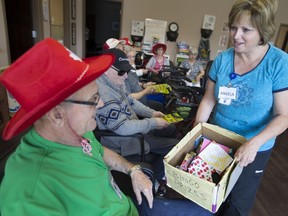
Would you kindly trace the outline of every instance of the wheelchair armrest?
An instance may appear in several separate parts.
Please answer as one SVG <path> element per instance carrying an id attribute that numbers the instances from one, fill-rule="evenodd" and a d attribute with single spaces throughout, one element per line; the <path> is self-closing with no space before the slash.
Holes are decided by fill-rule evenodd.
<path id="1" fill-rule="evenodd" d="M 97 128 L 93 131 L 93 132 L 95 136 L 99 141 L 102 136 L 123 137 L 133 137 L 138 139 L 140 143 L 141 155 L 141 161 L 144 162 L 145 160 L 145 152 L 144 139 L 144 135 L 140 133 L 138 133 L 130 135 L 120 135 L 112 131 L 106 130 L 101 130 Z"/>

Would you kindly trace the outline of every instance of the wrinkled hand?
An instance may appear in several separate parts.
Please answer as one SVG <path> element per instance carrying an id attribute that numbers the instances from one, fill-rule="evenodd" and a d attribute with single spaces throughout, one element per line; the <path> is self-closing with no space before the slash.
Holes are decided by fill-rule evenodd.
<path id="1" fill-rule="evenodd" d="M 156 93 L 156 88 L 151 85 L 149 87 L 148 85 L 145 89 L 145 90 L 147 93 L 148 94 L 156 94 L 157 92 Z"/>
<path id="2" fill-rule="evenodd" d="M 141 171 L 139 170 L 132 172 L 131 176 L 133 188 L 135 194 L 139 205 L 143 202 L 142 201 L 141 192 L 146 197 L 150 208 L 154 207 L 153 206 L 153 196 L 152 187 L 153 185 L 149 178 Z"/>
<path id="3" fill-rule="evenodd" d="M 160 118 L 165 116 L 162 112 L 158 111 L 154 111 L 156 112 L 153 112 L 153 117 L 160 117 Z"/>
<path id="4" fill-rule="evenodd" d="M 147 86 L 155 85 L 157 83 L 155 82 L 147 82 L 146 85 Z"/>
<path id="5" fill-rule="evenodd" d="M 235 158 L 238 163 L 241 167 L 246 167 L 246 166 L 254 161 L 258 150 L 258 148 L 249 141 L 239 147 L 235 154 Z"/>
<path id="6" fill-rule="evenodd" d="M 165 128 L 169 126 L 169 123 L 165 120 L 161 118 L 155 118 L 157 122 L 157 129 L 160 129 Z"/>

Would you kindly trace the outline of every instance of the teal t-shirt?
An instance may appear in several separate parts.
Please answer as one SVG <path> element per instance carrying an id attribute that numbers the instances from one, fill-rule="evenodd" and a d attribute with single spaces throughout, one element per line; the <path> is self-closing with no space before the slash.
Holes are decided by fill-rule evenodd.
<path id="1" fill-rule="evenodd" d="M 84 154 L 81 147 L 76 147 L 60 144 L 46 140 L 40 136 L 33 129 L 22 138 L 21 143 L 14 154 L 11 155 L 6 164 L 5 175 L 0 188 L 0 206 L 1 216 L 32 216 L 51 215 L 55 216 L 59 215 L 76 216 L 97 216 L 127 215 L 131 216 L 138 215 L 137 210 L 130 198 L 126 197 L 123 193 L 118 191 L 113 183 L 109 169 L 104 162 L 102 158 L 103 154 L 103 148 L 95 138 L 92 132 L 86 134 L 85 137 L 91 141 L 92 151 L 92 155 Z"/>
<path id="2" fill-rule="evenodd" d="M 215 83 L 214 96 L 218 102 L 214 110 L 213 123 L 239 134 L 249 139 L 262 131 L 273 117 L 273 94 L 282 91 L 288 91 L 288 54 L 270 44 L 269 49 L 262 60 L 254 69 L 243 75 L 238 75 L 233 79 L 231 79 L 230 74 L 234 72 L 234 49 L 231 48 L 221 53 L 214 61 L 209 74 L 209 78 Z M 236 99 L 232 99 L 230 105 L 220 103 L 218 98 L 219 88 L 223 86 L 227 87 L 230 82 L 232 88 L 236 88 Z M 264 151 L 272 148 L 276 139 L 274 137 L 260 147 L 259 151 Z"/>

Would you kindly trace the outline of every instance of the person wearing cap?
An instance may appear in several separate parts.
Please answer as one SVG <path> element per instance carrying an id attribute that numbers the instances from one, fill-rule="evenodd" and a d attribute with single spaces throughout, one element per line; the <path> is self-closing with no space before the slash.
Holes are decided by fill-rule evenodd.
<path id="1" fill-rule="evenodd" d="M 103 49 L 104 51 L 112 48 L 116 48 L 121 50 L 124 51 L 124 45 L 126 42 L 126 40 L 122 39 L 124 40 L 119 40 L 114 38 L 110 38 L 108 39 L 107 39 L 105 43 L 103 45 Z"/>
<path id="2" fill-rule="evenodd" d="M 26 132 L 22 138 L 17 149 L 9 158 L 6 164 L 4 177 L 0 187 L 0 215 L 5 216 L 62 215 L 76 216 L 115 215 L 135 216 L 140 215 L 161 215 L 165 205 L 164 201 L 153 198 L 151 181 L 143 173 L 139 167 L 132 164 L 119 155 L 104 147 L 96 140 L 92 131 L 96 126 L 94 115 L 96 110 L 103 105 L 98 92 L 98 87 L 95 81 L 113 62 L 115 57 L 108 54 L 92 58 L 83 61 L 54 39 L 48 38 L 37 44 L 12 64 L 0 77 L 0 81 L 15 98 L 20 103 L 21 107 L 8 123 L 5 128 L 2 135 L 5 140 L 11 139 L 17 134 Z M 112 169 L 129 174 L 131 178 L 135 195 L 132 200 L 121 192 L 110 173 Z M 196 212 L 202 213 L 204 210 L 195 204 L 187 200 L 168 201 L 171 211 L 181 205 L 185 207 L 183 213 Z"/>
<path id="3" fill-rule="evenodd" d="M 171 137 L 175 136 L 174 132 L 166 121 L 162 119 L 163 113 L 151 109 L 129 96 L 124 87 L 124 80 L 127 79 L 127 73 L 132 69 L 128 59 L 124 52 L 118 49 L 109 49 L 104 54 L 112 54 L 116 57 L 112 66 L 100 77 L 96 81 L 99 88 L 99 92 L 100 96 L 103 101 L 103 106 L 99 107 L 96 112 L 96 121 L 99 129 L 107 129 L 115 132 L 121 135 L 127 135 L 137 133 L 143 133 L 146 145 L 150 151 L 159 155 L 154 164 L 155 168 L 154 170 L 155 178 L 161 181 L 164 174 L 163 157 L 179 141 Z M 142 202 L 140 215 L 147 216 L 160 216 L 158 215 L 177 216 L 182 215 L 189 216 L 210 216 L 214 214 L 187 199 L 169 198 L 155 196 L 153 202 L 153 207 L 149 208 L 145 198 L 142 198 Z M 139 146 L 134 141 L 128 140 L 124 137 L 119 138 L 111 137 L 102 137 L 101 140 L 102 145 L 106 146 L 110 149 L 123 155 L 138 154 L 140 150 Z M 144 117 L 142 120 L 138 119 L 137 115 Z M 125 146 L 126 143 L 130 144 Z"/>
<path id="4" fill-rule="evenodd" d="M 146 67 L 150 73 L 151 80 L 154 81 L 159 81 L 158 74 L 164 65 L 169 66 L 170 64 L 169 60 L 166 58 L 165 58 L 164 54 L 166 51 L 167 47 L 165 44 L 161 43 L 157 43 L 153 45 L 152 50 L 154 56 L 151 57 L 148 62 L 146 66 Z"/>
<path id="5" fill-rule="evenodd" d="M 164 115 L 162 112 L 156 111 L 148 107 L 131 97 L 125 89 L 124 83 L 128 76 L 128 72 L 133 69 L 125 53 L 118 49 L 109 49 L 104 53 L 114 54 L 116 57 L 115 61 L 111 67 L 96 81 L 99 87 L 99 93 L 104 103 L 102 107 L 97 110 L 96 115 L 96 119 L 99 129 L 104 129 L 112 131 L 120 135 L 129 135 L 139 133 L 144 134 L 146 153 L 150 152 L 157 155 L 157 160 L 153 163 L 155 170 L 155 176 L 159 183 L 164 176 L 164 170 L 163 157 L 180 141 L 176 139 L 177 131 L 175 126 L 162 119 Z M 104 137 L 100 140 L 102 144 L 122 155 L 134 155 L 140 153 L 140 147 L 131 137 L 121 137 L 121 140 L 117 140 L 112 137 Z"/>
<path id="6" fill-rule="evenodd" d="M 118 41 L 119 40 L 114 40 L 113 38 L 114 44 L 109 46 L 111 47 L 106 49 L 114 48 L 119 49 L 125 52 L 128 58 L 130 63 L 133 68 L 128 75 L 128 79 L 125 79 L 125 83 L 126 89 L 133 98 L 140 101 L 145 105 L 155 109 L 155 110 L 159 111 L 163 111 L 164 108 L 162 103 L 156 101 L 148 100 L 146 95 L 150 94 L 154 94 L 156 93 L 155 89 L 151 86 L 156 83 L 152 82 L 143 83 L 139 82 L 139 78 L 137 76 L 139 73 L 143 74 L 143 73 L 147 74 L 148 70 L 144 69 L 136 70 L 134 64 L 135 55 L 135 51 L 133 47 L 130 45 L 132 45 L 128 38 L 123 38 Z M 110 39 L 106 41 L 113 41 Z M 116 46 L 114 45 L 119 44 Z"/>
<path id="7" fill-rule="evenodd" d="M 151 181 L 141 171 L 138 166 L 135 166 L 116 153 L 104 147 L 96 140 L 92 131 L 96 126 L 95 111 L 104 104 L 99 96 L 99 90 L 95 81 L 112 63 L 115 57 L 110 54 L 103 55 L 93 58 L 89 61 L 83 61 L 55 40 L 48 38 L 38 43 L 12 64 L 0 77 L 0 81 L 22 106 L 7 124 L 2 135 L 5 140 L 9 139 L 29 128 L 28 132 L 23 136 L 17 149 L 9 158 L 6 164 L 5 173 L 0 189 L 0 216 L 65 215 L 74 216 L 83 215 L 128 215 L 133 216 L 138 214 L 137 208 L 131 199 L 123 194 L 116 185 L 109 170 L 114 169 L 124 173 L 130 174 L 138 204 L 142 202 L 141 192 L 147 198 L 149 207 L 152 207 L 153 198 Z"/>

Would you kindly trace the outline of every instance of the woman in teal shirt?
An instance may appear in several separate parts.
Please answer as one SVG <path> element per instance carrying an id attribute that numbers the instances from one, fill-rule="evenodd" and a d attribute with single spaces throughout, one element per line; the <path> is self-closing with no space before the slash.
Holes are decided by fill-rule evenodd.
<path id="1" fill-rule="evenodd" d="M 222 211 L 218 214 L 222 216 L 247 215 L 252 207 L 260 181 L 267 163 L 269 159 L 276 137 L 288 128 L 288 111 L 287 107 L 288 95 L 288 54 L 268 43 L 272 37 L 275 31 L 274 19 L 276 14 L 278 4 L 277 0 L 238 0 L 233 6 L 229 15 L 229 20 L 230 36 L 233 47 L 221 53 L 215 60 L 209 73 L 209 80 L 205 95 L 202 100 L 196 116 L 195 125 L 201 122 L 207 122 L 212 112 L 211 122 L 229 130 L 233 131 L 247 138 L 247 142 L 240 147 L 235 154 L 236 161 L 244 168 L 241 175 L 226 201 Z"/>

